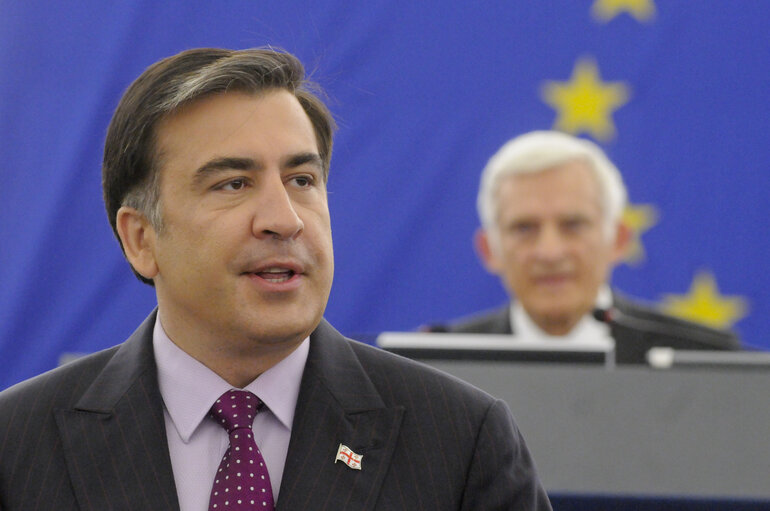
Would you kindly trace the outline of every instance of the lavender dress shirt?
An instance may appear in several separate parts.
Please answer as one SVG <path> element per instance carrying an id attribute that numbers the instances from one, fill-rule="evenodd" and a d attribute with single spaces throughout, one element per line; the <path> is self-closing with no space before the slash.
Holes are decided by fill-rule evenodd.
<path id="1" fill-rule="evenodd" d="M 229 443 L 227 432 L 206 416 L 211 406 L 220 395 L 234 387 L 174 344 L 165 333 L 158 316 L 153 331 L 153 347 L 158 370 L 159 387 L 164 403 L 164 417 L 171 461 L 181 511 L 207 511 L 214 475 Z M 266 405 L 254 420 L 253 429 L 255 439 L 265 459 L 275 500 L 277 500 L 289 443 L 300 384 L 309 349 L 309 338 L 306 338 L 294 352 L 245 387 L 259 397 Z"/>

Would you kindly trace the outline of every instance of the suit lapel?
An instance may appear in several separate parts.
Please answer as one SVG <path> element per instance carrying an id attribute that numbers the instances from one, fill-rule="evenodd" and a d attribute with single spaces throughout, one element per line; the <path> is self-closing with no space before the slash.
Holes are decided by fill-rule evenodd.
<path id="1" fill-rule="evenodd" d="M 155 317 L 153 313 L 118 350 L 74 407 L 56 412 L 56 419 L 74 492 L 82 509 L 150 509 L 179 510 L 166 438 L 161 396 L 159 392 L 151 339 Z"/>
<path id="2" fill-rule="evenodd" d="M 282 509 L 335 509 L 348 507 L 363 510 L 374 509 L 380 489 L 394 451 L 403 414 L 403 407 L 387 408 L 368 377 L 349 343 L 323 320 L 311 337 L 309 354 L 301 386 L 277 508 Z M 340 462 L 334 462 L 339 444 L 344 444 L 358 454 L 363 455 L 361 470 L 355 470 Z"/>

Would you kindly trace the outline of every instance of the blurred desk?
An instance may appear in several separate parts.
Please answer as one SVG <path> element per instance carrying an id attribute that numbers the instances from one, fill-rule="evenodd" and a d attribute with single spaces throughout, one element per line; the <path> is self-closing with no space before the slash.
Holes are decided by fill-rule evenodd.
<path id="1" fill-rule="evenodd" d="M 429 364 L 469 382 L 506 401 L 509 405 L 534 457 L 542 480 L 551 495 L 616 495 L 658 497 L 695 497 L 699 499 L 758 499 L 770 503 L 770 371 L 765 369 L 703 368 L 654 370 L 643 367 L 622 367 L 611 370 L 598 366 L 533 364 L 498 361 L 458 360 L 427 360 Z"/>

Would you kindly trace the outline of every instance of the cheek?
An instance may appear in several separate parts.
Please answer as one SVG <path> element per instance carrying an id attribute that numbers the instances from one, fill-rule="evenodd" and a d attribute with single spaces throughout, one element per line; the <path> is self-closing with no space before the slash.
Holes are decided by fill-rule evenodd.
<path id="1" fill-rule="evenodd" d="M 601 245 L 597 245 L 580 252 L 580 261 L 586 275 L 593 280 L 603 281 L 605 280 L 611 266 L 611 255 L 605 246 Z"/>
<path id="2" fill-rule="evenodd" d="M 514 274 L 523 274 L 527 272 L 533 261 L 533 251 L 523 246 L 512 247 L 508 246 L 502 252 L 502 257 L 500 264 L 505 267 L 507 272 Z"/>
<path id="3" fill-rule="evenodd" d="M 330 230 L 328 230 L 323 233 L 322 245 L 320 248 L 321 256 L 325 262 L 328 269 L 330 275 L 332 275 L 334 267 L 333 244 Z"/>
<path id="4" fill-rule="evenodd" d="M 501 274 L 504 275 L 507 281 L 518 286 L 521 285 L 525 285 L 531 272 L 531 266 L 521 252 L 507 254 L 506 259 L 501 262 Z"/>
<path id="5" fill-rule="evenodd" d="M 186 283 L 195 278 L 193 276 L 200 273 L 198 269 L 201 265 L 201 259 L 205 257 L 205 249 L 201 247 L 197 247 L 189 242 L 182 236 L 175 234 L 173 237 L 167 236 L 164 242 L 160 243 L 157 260 L 160 275 L 172 280 L 182 280 Z"/>
<path id="6" fill-rule="evenodd" d="M 233 219 L 221 218 L 203 222 L 168 222 L 160 239 L 161 254 L 167 265 L 184 265 L 188 266 L 203 265 L 208 261 L 213 262 L 227 252 L 229 248 L 236 244 L 237 231 L 244 231 L 243 226 L 233 221 Z"/>
<path id="7" fill-rule="evenodd" d="M 305 229 L 309 237 L 313 240 L 313 244 L 317 246 L 321 251 L 328 252 L 331 256 L 332 238 L 330 218 L 328 209 L 322 209 L 318 211 L 311 211 L 306 214 L 301 216 L 305 225 Z"/>

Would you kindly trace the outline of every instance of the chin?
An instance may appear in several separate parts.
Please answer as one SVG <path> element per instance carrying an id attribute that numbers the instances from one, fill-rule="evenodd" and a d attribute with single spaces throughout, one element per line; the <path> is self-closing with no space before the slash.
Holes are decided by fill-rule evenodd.
<path id="1" fill-rule="evenodd" d="M 254 327 L 251 331 L 251 337 L 256 341 L 265 344 L 276 344 L 301 340 L 308 336 L 316 327 L 320 321 L 320 318 L 303 317 L 298 319 L 294 316 L 277 321 L 273 318 L 264 318 L 260 321 L 255 322 Z"/>
<path id="2" fill-rule="evenodd" d="M 550 306 L 543 307 L 534 309 L 539 317 L 545 318 L 549 321 L 558 322 L 568 321 L 572 318 L 583 314 L 578 314 L 575 307 L 554 307 L 552 303 Z"/>

